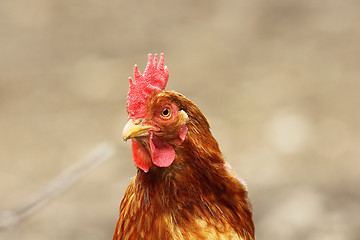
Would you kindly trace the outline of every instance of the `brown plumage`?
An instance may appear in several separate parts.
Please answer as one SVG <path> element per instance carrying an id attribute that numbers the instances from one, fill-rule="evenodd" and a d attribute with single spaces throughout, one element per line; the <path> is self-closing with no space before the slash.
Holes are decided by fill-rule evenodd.
<path id="1" fill-rule="evenodd" d="M 206 118 L 195 104 L 177 92 L 160 90 L 153 92 L 146 100 L 146 114 L 139 117 L 135 116 L 128 117 L 132 125 L 124 128 L 124 139 L 132 138 L 133 146 L 133 154 L 135 163 L 139 167 L 136 176 L 126 191 L 120 207 L 120 215 L 116 227 L 113 239 L 164 239 L 237 239 L 250 240 L 254 239 L 254 226 L 250 204 L 248 200 L 246 187 L 235 177 L 224 160 L 218 144 L 211 134 L 209 124 Z M 165 156 L 171 156 L 169 145 L 175 152 L 174 160 L 163 159 L 157 160 L 156 152 L 158 151 Z"/>

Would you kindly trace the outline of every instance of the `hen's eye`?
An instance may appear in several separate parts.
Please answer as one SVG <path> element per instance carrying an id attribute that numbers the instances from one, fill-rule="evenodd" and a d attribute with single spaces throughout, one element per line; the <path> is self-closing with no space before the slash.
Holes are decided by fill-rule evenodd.
<path id="1" fill-rule="evenodd" d="M 165 117 L 169 117 L 170 115 L 170 109 L 168 108 L 164 108 L 162 112 L 162 116 Z"/>

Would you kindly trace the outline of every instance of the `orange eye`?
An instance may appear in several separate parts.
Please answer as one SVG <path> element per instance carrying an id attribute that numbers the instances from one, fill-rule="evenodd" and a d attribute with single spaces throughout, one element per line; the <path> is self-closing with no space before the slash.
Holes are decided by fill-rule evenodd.
<path id="1" fill-rule="evenodd" d="M 161 114 L 162 116 L 167 118 L 168 117 L 169 117 L 171 113 L 169 108 L 167 107 L 165 108 L 164 108 Z"/>

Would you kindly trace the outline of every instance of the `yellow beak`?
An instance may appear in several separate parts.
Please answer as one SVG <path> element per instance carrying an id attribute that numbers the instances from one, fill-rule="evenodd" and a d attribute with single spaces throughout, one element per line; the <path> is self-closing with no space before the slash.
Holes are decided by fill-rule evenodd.
<path id="1" fill-rule="evenodd" d="M 137 137 L 146 136 L 149 134 L 149 130 L 155 128 L 152 126 L 142 124 L 142 119 L 135 119 L 137 120 L 130 119 L 125 126 L 123 132 L 123 140 L 126 141 L 131 138 Z"/>

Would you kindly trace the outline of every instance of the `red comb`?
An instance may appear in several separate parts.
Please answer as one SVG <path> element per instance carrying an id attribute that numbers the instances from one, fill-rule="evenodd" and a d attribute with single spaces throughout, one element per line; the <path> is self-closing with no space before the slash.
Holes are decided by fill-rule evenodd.
<path id="1" fill-rule="evenodd" d="M 129 113 L 129 118 L 140 118 L 145 116 L 146 112 L 146 103 L 149 96 L 155 92 L 160 91 L 165 89 L 168 79 L 169 75 L 168 70 L 166 66 L 164 68 L 164 55 L 165 54 L 161 53 L 159 64 L 158 63 L 158 56 L 156 53 L 153 60 L 152 54 L 148 54 L 148 62 L 144 74 L 141 74 L 138 69 L 137 65 L 134 66 L 134 72 L 135 82 L 129 77 L 129 87 L 127 108 Z"/>

